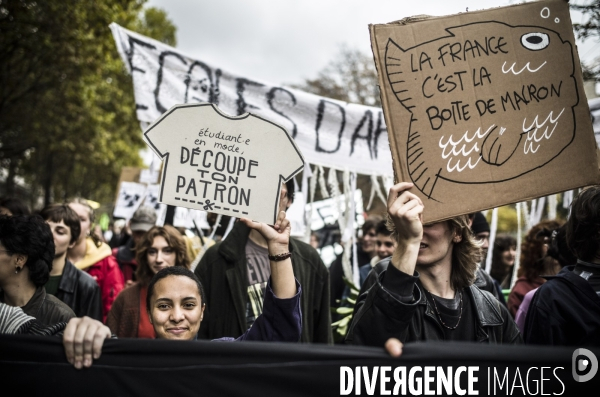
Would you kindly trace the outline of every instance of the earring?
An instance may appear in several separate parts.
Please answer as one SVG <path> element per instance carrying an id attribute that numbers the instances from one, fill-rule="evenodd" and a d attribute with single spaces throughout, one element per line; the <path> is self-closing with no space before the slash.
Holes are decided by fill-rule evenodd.
<path id="1" fill-rule="evenodd" d="M 18 274 L 22 269 L 23 268 L 17 267 L 15 267 L 15 274 Z"/>

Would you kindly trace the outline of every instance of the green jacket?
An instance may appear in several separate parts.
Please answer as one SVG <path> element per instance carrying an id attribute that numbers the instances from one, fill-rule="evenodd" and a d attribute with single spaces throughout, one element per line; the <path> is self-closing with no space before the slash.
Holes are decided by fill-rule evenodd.
<path id="1" fill-rule="evenodd" d="M 224 240 L 208 249 L 195 270 L 205 290 L 207 305 L 198 335 L 198 339 L 215 339 L 223 337 L 238 337 L 246 331 L 246 313 L 248 280 L 245 247 L 251 229 L 238 221 Z M 329 274 L 317 251 L 307 244 L 291 238 L 290 249 L 294 274 L 302 287 L 301 309 L 303 317 L 301 342 L 309 343 L 332 343 L 331 320 L 329 305 Z"/>

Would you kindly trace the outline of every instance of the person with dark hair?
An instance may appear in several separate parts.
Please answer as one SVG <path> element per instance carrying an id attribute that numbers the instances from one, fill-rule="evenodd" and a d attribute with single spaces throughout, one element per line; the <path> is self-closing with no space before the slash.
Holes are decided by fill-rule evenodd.
<path id="1" fill-rule="evenodd" d="M 577 259 L 569 249 L 566 240 L 566 224 L 563 224 L 561 227 L 549 233 L 550 243 L 546 255 L 556 260 L 563 269 L 566 266 L 575 265 Z M 539 287 L 526 293 L 520 306 L 515 316 L 515 321 L 522 334 L 524 335 L 526 318 L 531 301 L 539 288 Z"/>
<path id="2" fill-rule="evenodd" d="M 262 301 L 267 291 L 267 284 L 271 271 L 268 241 L 258 230 L 249 227 L 247 223 L 237 221 L 228 236 L 207 250 L 200 261 L 194 272 L 205 288 L 207 308 L 198 335 L 199 339 L 215 339 L 223 337 L 237 337 L 243 334 L 263 311 Z M 303 316 L 301 342 L 332 343 L 331 319 L 329 304 L 329 285 L 328 272 L 317 251 L 309 245 L 292 238 L 289 242 L 289 247 L 294 274 L 302 286 L 303 292 L 301 299 Z M 279 202 L 279 212 L 287 210 L 292 203 L 293 179 L 281 187 Z"/>
<path id="3" fill-rule="evenodd" d="M 88 316 L 98 320 L 102 320 L 102 311 L 100 291 L 98 284 L 89 274 L 78 269 L 67 259 L 67 251 L 75 245 L 80 233 L 80 227 L 79 216 L 66 204 L 54 204 L 44 208 L 40 213 L 42 217 L 50 227 L 53 235 L 55 250 L 52 269 L 45 287 L 47 293 L 55 296 L 69 306 L 78 317 Z"/>
<path id="4" fill-rule="evenodd" d="M 381 220 L 376 227 L 376 256 L 372 258 L 370 262 L 361 266 L 359 269 L 360 275 L 360 286 L 362 286 L 373 268 L 382 260 L 392 255 L 393 252 L 396 246 L 395 242 L 392 238 L 392 233 L 388 228 L 385 220 Z M 381 271 L 377 271 L 378 275 Z"/>
<path id="5" fill-rule="evenodd" d="M 515 238 L 509 235 L 501 234 L 496 236 L 492 253 L 492 261 L 490 274 L 493 279 L 499 283 L 502 289 L 509 289 L 510 287 L 513 268 L 516 258 L 516 250 L 517 242 Z"/>
<path id="6" fill-rule="evenodd" d="M 42 218 L 37 216 L 0 216 L 0 301 L 9 305 L 21 307 L 26 314 L 34 317 L 44 324 L 49 325 L 68 320 L 76 315 L 65 303 L 55 297 L 46 293 L 44 286 L 48 280 L 53 261 L 55 251 L 52 233 L 49 227 Z"/>
<path id="7" fill-rule="evenodd" d="M 185 242 L 179 231 L 167 224 L 163 227 L 154 226 L 142 235 L 135 249 L 137 266 L 136 273 L 137 282 L 131 286 L 124 289 L 115 300 L 107 317 L 106 323 L 114 334 L 119 337 L 138 338 L 154 338 L 155 334 L 146 310 L 146 299 L 150 282 L 154 275 L 164 268 L 169 267 L 179 267 L 190 268 L 190 259 L 188 255 Z"/>
<path id="8" fill-rule="evenodd" d="M 556 260 L 551 257 L 546 255 L 552 231 L 556 230 L 563 224 L 556 220 L 545 220 L 533 226 L 528 232 L 521 246 L 520 265 L 517 274 L 517 280 L 512 288 L 508 298 L 508 308 L 514 318 L 524 297 L 528 292 L 540 286 L 546 281 L 542 276 L 552 276 L 556 274 L 560 271 L 560 265 Z"/>
<path id="9" fill-rule="evenodd" d="M 378 224 L 383 220 L 379 215 L 370 215 L 365 221 L 361 227 L 361 231 L 362 235 L 356 244 L 357 260 L 359 266 L 367 264 L 377 255 L 376 239 L 377 235 L 376 229 Z M 331 263 L 329 268 L 330 282 L 330 307 L 338 307 L 341 300 L 349 294 L 350 290 L 343 281 L 344 273 L 342 261 L 343 259 L 343 252 Z M 350 247 L 344 247 L 344 249 L 350 249 L 350 265 L 354 260 L 354 250 Z M 333 320 L 339 320 L 336 315 Z"/>
<path id="10" fill-rule="evenodd" d="M 576 264 L 564 267 L 556 276 L 546 277 L 547 281 L 539 287 L 530 304 L 525 323 L 525 342 L 533 344 L 584 346 L 600 346 L 600 186 L 592 186 L 582 191 L 572 202 L 570 214 L 566 224 L 566 242 L 569 249 L 577 259 Z M 562 257 L 569 256 L 563 251 Z"/>
<path id="11" fill-rule="evenodd" d="M 0 215 L 6 215 L 10 216 L 19 215 L 30 215 L 30 211 L 28 206 L 22 201 L 16 198 L 11 197 L 8 197 L 0 199 Z"/>
<path id="12" fill-rule="evenodd" d="M 521 336 L 507 309 L 489 292 L 481 290 L 473 284 L 481 252 L 480 245 L 472 234 L 467 215 L 454 217 L 449 220 L 426 225 L 422 224 L 423 203 L 419 197 L 409 191 L 415 185 L 403 182 L 391 187 L 388 197 L 388 215 L 394 228 L 393 235 L 397 244 L 386 270 L 381 273 L 372 287 L 358 299 L 350 328 L 345 343 L 381 347 L 390 340 L 403 343 L 417 341 L 440 340 L 492 343 L 521 343 Z"/>
<path id="13" fill-rule="evenodd" d="M 69 249 L 67 255 L 69 260 L 79 269 L 87 272 L 94 278 L 100 287 L 102 303 L 103 320 L 104 322 L 112 304 L 120 292 L 124 287 L 124 277 L 113 255 L 110 247 L 106 244 L 100 241 L 96 235 L 91 232 L 95 217 L 93 209 L 85 199 L 80 198 L 76 198 L 71 200 L 68 204 L 79 216 L 81 228 L 81 233 L 75 245 Z"/>
<path id="14" fill-rule="evenodd" d="M 144 205 L 139 207 L 133 214 L 132 218 L 129 221 L 127 227 L 131 233 L 131 235 L 126 244 L 122 245 L 117 248 L 113 249 L 113 254 L 123 274 L 125 283 L 130 284 L 134 281 L 135 273 L 138 265 L 135 258 L 135 247 L 149 230 L 156 225 L 157 217 L 156 211 L 153 207 Z"/>

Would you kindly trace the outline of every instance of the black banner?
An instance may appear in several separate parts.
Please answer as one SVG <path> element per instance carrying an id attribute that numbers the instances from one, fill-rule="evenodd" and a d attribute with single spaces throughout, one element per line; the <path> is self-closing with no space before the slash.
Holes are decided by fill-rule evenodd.
<path id="1" fill-rule="evenodd" d="M 101 358 L 88 369 L 77 370 L 67 363 L 60 339 L 55 337 L 43 337 L 0 335 L 0 373 L 3 380 L 2 395 L 116 396 L 141 395 L 186 396 L 190 395 L 223 396 L 263 395 L 267 396 L 408 395 L 563 395 L 567 396 L 598 389 L 600 377 L 597 373 L 600 348 L 585 349 L 524 346 L 495 346 L 464 343 L 419 343 L 406 345 L 401 358 L 391 358 L 381 349 L 361 347 L 265 343 L 180 342 L 176 341 L 130 339 L 106 340 Z"/>

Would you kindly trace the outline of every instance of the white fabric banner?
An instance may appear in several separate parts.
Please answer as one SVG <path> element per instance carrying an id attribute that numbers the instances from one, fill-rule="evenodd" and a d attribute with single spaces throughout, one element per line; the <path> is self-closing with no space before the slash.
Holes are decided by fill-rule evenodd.
<path id="1" fill-rule="evenodd" d="M 286 128 L 301 150 L 306 162 L 363 174 L 393 175 L 391 155 L 382 110 L 379 108 L 347 103 L 311 94 L 298 90 L 271 84 L 232 74 L 217 67 L 185 55 L 174 48 L 147 37 L 125 29 L 113 23 L 111 27 L 119 52 L 133 79 L 137 116 L 143 127 L 154 121 L 175 104 L 208 102 L 216 104 L 223 112 L 235 116 L 248 112 L 261 116 Z"/>

